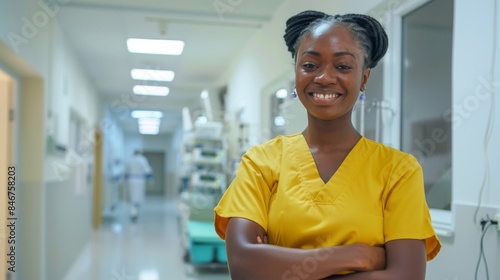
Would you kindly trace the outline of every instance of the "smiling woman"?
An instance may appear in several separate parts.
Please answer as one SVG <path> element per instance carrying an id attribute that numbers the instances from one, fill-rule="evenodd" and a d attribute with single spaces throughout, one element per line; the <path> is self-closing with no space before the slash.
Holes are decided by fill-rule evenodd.
<path id="1" fill-rule="evenodd" d="M 351 119 L 353 107 L 361 92 L 365 90 L 372 69 L 384 55 L 388 47 L 387 35 L 376 20 L 366 15 L 352 14 L 331 16 L 318 11 L 305 11 L 288 19 L 284 39 L 295 61 L 295 77 L 296 93 L 308 114 L 308 127 L 301 133 L 277 137 L 263 144 L 250 148 L 242 158 L 236 177 L 215 209 L 215 227 L 221 238 L 226 239 L 229 266 L 232 279 L 377 279 L 425 279 L 426 262 L 437 255 L 441 246 L 431 226 L 429 211 L 425 200 L 422 170 L 415 157 L 363 137 L 353 127 Z"/>
<path id="2" fill-rule="evenodd" d="M 363 91 L 371 69 L 363 67 L 364 57 L 362 49 L 346 28 L 338 25 L 328 29 L 323 25 L 305 36 L 297 51 L 296 58 L 296 89 L 299 98 L 308 111 L 310 117 L 322 119 L 333 119 L 344 116 L 351 110 L 358 98 L 359 90 Z"/>

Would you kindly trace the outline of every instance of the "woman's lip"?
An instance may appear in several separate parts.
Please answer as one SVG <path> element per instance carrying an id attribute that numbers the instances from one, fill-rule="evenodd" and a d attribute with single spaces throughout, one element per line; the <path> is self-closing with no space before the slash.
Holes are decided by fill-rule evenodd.
<path id="1" fill-rule="evenodd" d="M 333 99 L 338 98 L 342 96 L 342 94 L 336 93 L 320 93 L 312 92 L 308 94 L 317 99 Z"/>
<path id="2" fill-rule="evenodd" d="M 342 94 L 334 93 L 329 94 L 317 93 L 310 93 L 309 96 L 311 96 L 312 101 L 315 103 L 319 105 L 331 105 L 335 103 L 340 100 L 340 99 L 343 95 Z"/>

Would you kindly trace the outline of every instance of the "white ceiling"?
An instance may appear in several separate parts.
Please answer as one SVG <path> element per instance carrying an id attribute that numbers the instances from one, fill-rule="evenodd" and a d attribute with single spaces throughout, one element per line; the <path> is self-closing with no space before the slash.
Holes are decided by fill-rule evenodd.
<path id="1" fill-rule="evenodd" d="M 155 0 L 143 1 L 121 0 L 72 0 L 60 8 L 58 19 L 64 31 L 81 62 L 90 80 L 106 102 L 122 105 L 120 112 L 124 113 L 123 104 L 133 109 L 161 109 L 165 115 L 162 121 L 161 134 L 169 133 L 181 123 L 181 109 L 185 106 L 193 108 L 198 107 L 201 91 L 205 88 L 215 89 L 222 86 L 221 82 L 229 64 L 235 57 L 254 33 L 266 22 L 270 19 L 283 0 L 191 0 L 177 1 Z M 135 98 L 132 93 L 132 86 L 138 83 L 130 78 L 131 68 L 140 68 L 174 70 L 176 74 L 174 81 L 166 84 L 170 89 L 170 94 L 166 97 Z M 182 56 L 168 56 L 137 54 L 128 53 L 125 42 L 129 38 L 164 39 L 184 40 L 186 44 Z M 121 118 L 121 125 L 125 131 L 134 133 L 138 131 L 136 122 L 128 118 Z"/>

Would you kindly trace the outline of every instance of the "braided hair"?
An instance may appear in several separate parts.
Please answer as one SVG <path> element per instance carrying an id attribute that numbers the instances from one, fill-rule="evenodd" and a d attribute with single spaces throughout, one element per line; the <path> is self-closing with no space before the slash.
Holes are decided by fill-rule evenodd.
<path id="1" fill-rule="evenodd" d="M 286 23 L 286 29 L 283 37 L 290 53 L 291 51 L 292 58 L 296 58 L 297 50 L 300 43 L 304 36 L 318 26 L 324 23 L 334 24 L 338 24 L 347 28 L 352 32 L 353 36 L 357 39 L 364 51 L 365 55 L 365 66 L 369 68 L 374 68 L 378 62 L 386 53 L 388 46 L 388 38 L 386 33 L 380 23 L 375 19 L 367 15 L 359 14 L 329 15 L 322 12 L 309 10 L 300 13 L 289 18 Z"/>

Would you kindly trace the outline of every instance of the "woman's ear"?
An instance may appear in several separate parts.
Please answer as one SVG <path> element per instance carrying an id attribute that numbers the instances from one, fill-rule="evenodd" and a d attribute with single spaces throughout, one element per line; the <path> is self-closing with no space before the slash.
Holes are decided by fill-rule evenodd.
<path id="1" fill-rule="evenodd" d="M 362 78 L 360 91 L 364 91 L 366 87 L 366 85 L 368 81 L 371 71 L 371 69 L 370 68 L 366 68 L 363 72 L 363 74 Z"/>

